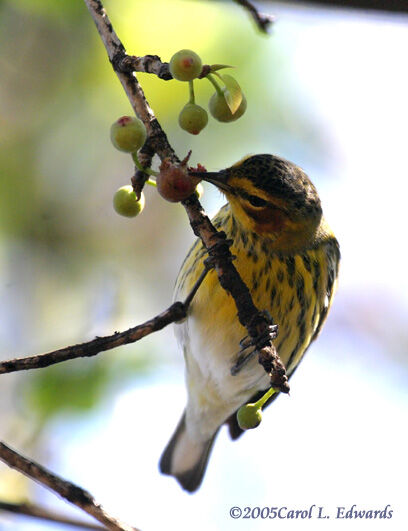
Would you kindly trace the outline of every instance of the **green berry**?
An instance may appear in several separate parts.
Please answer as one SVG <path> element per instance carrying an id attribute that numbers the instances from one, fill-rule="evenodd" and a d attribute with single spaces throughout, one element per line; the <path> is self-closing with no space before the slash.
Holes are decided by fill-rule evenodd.
<path id="1" fill-rule="evenodd" d="M 262 419 L 262 415 L 261 408 L 255 404 L 246 404 L 240 408 L 237 413 L 237 420 L 240 428 L 244 430 L 256 428 L 260 424 Z"/>
<path id="2" fill-rule="evenodd" d="M 194 192 L 199 200 L 201 198 L 204 194 L 204 188 L 202 184 L 200 183 L 198 183 L 196 187 Z"/>
<path id="3" fill-rule="evenodd" d="M 199 134 L 202 129 L 207 125 L 208 121 L 208 115 L 205 109 L 200 106 L 196 104 L 191 103 L 187 103 L 181 111 L 179 117 L 179 124 L 182 129 L 190 133 L 195 135 Z"/>
<path id="4" fill-rule="evenodd" d="M 198 77 L 202 69 L 202 62 L 200 57 L 194 52 L 186 48 L 175 53 L 172 57 L 169 64 L 169 69 L 174 79 L 181 81 L 190 81 Z"/>
<path id="5" fill-rule="evenodd" d="M 247 102 L 243 93 L 241 103 L 236 111 L 232 114 L 223 94 L 222 95 L 217 92 L 215 92 L 210 99 L 209 104 L 209 109 L 212 116 L 217 120 L 221 122 L 232 122 L 236 120 L 242 116 L 245 112 L 247 107 Z M 225 92 L 225 87 L 222 91 Z"/>
<path id="6" fill-rule="evenodd" d="M 145 199 L 142 191 L 139 201 L 137 198 L 132 186 L 131 185 L 127 185 L 118 189 L 114 195 L 113 200 L 113 205 L 116 212 L 121 215 L 127 217 L 134 217 L 138 215 L 143 209 L 145 204 Z"/>
<path id="7" fill-rule="evenodd" d="M 140 149 L 143 145 L 145 143 L 147 134 L 146 129 L 142 121 L 136 117 L 124 116 L 113 123 L 110 130 L 110 137 L 113 144 L 118 150 L 125 152 L 132 153 Z"/>

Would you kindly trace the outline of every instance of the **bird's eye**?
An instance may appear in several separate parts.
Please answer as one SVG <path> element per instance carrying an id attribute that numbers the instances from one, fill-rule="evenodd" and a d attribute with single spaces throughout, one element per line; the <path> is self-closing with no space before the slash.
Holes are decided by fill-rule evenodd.
<path id="1" fill-rule="evenodd" d="M 255 207 L 263 207 L 267 205 L 267 201 L 259 197 L 254 195 L 250 195 L 249 197 L 248 195 L 248 200 L 251 205 Z"/>

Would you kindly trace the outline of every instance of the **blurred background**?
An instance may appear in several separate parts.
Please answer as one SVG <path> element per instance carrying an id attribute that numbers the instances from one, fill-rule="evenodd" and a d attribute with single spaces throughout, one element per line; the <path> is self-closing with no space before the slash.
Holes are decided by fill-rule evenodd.
<path id="1" fill-rule="evenodd" d="M 263 2 L 262 10 L 277 16 L 271 36 L 259 35 L 245 11 L 230 2 L 166 0 L 144 1 L 115 0 L 104 3 L 114 27 L 131 55 L 157 54 L 166 61 L 180 48 L 192 48 L 208 63 L 231 64 L 249 102 L 246 114 L 236 123 L 222 124 L 214 121 L 196 138 L 178 128 L 177 116 L 188 97 L 187 85 L 176 81 L 164 82 L 148 74 L 138 75 L 150 103 L 180 158 L 192 149 L 192 163 L 203 163 L 210 171 L 227 167 L 247 153 L 275 153 L 296 162 L 308 172 L 320 192 L 326 215 L 341 244 L 342 262 L 339 290 L 326 325 L 291 382 L 291 397 L 280 397 L 266 413 L 262 425 L 232 445 L 225 430 L 220 432 L 202 488 L 192 496 L 182 491 L 173 479 L 159 475 L 157 461 L 184 408 L 185 396 L 182 358 L 170 327 L 130 346 L 42 370 L 0 376 L 0 438 L 16 449 L 90 491 L 115 516 L 146 531 L 157 529 L 264 529 L 273 525 L 286 530 L 320 529 L 320 520 L 234 520 L 228 515 L 231 506 L 307 509 L 314 503 L 331 516 L 323 529 L 403 529 L 408 522 L 406 503 L 408 383 L 408 287 L 406 237 L 408 82 L 406 55 L 408 47 L 408 17 L 401 16 Z M 155 315 L 170 305 L 176 273 L 193 239 L 182 205 L 166 203 L 153 189 L 146 189 L 146 209 L 135 219 L 120 218 L 112 209 L 112 193 L 129 181 L 133 171 L 131 157 L 115 150 L 109 142 L 109 127 L 117 117 L 132 113 L 83 1 L 2 0 L 0 10 L 0 360 L 40 353 L 126 329 Z M 0 462 L 0 501 L 17 502 L 31 500 L 65 514 L 82 517 L 81 513 Z M 337 508 L 355 505 L 360 509 L 384 509 L 388 503 L 394 512 L 391 520 L 336 520 Z M 63 527 L 4 513 L 0 513 L 0 530 L 55 530 Z M 203 205 L 213 215 L 223 203 L 223 196 L 206 184 Z M 214 89 L 205 79 L 196 84 L 196 101 L 205 107 Z"/>

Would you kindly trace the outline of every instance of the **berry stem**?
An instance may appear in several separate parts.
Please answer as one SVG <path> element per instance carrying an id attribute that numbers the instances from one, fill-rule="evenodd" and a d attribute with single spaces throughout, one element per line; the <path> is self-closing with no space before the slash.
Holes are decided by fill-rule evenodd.
<path id="1" fill-rule="evenodd" d="M 215 71 L 213 74 L 216 76 L 224 83 L 224 81 L 222 77 L 222 75 Z"/>
<path id="2" fill-rule="evenodd" d="M 157 187 L 157 184 L 155 180 L 149 178 L 146 182 L 146 184 L 150 185 L 154 187 Z"/>
<path id="3" fill-rule="evenodd" d="M 278 391 L 275 388 L 271 387 L 265 393 L 255 404 L 254 402 L 254 406 L 256 406 L 256 409 L 261 409 L 269 398 Z"/>
<path id="4" fill-rule="evenodd" d="M 187 83 L 189 83 L 189 103 L 191 104 L 195 104 L 195 96 L 194 91 L 193 80 L 191 80 Z"/>
<path id="5" fill-rule="evenodd" d="M 149 175 L 153 176 L 157 176 L 160 174 L 159 173 L 147 167 L 143 167 L 138 158 L 137 152 L 133 152 L 132 154 L 132 158 L 134 162 L 136 167 L 141 171 Z"/>
<path id="6" fill-rule="evenodd" d="M 218 95 L 223 96 L 223 93 L 221 88 L 214 78 L 212 74 L 208 74 L 206 77 L 213 85 Z"/>

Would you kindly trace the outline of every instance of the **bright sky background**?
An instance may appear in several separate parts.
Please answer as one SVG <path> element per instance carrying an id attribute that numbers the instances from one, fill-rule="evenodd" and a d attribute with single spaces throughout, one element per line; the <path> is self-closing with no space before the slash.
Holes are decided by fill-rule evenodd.
<path id="1" fill-rule="evenodd" d="M 65 462 L 54 461 L 53 470 L 85 487 L 115 515 L 145 531 L 162 529 L 193 530 L 221 529 L 225 531 L 280 529 L 285 530 L 402 530 L 408 523 L 406 492 L 407 464 L 407 376 L 392 359 L 387 359 L 383 345 L 353 333 L 345 334 L 345 315 L 351 299 L 358 302 L 359 294 L 368 290 L 384 292 L 399 316 L 407 316 L 408 296 L 406 237 L 406 199 L 408 195 L 407 147 L 408 18 L 365 16 L 335 10 L 329 14 L 313 9 L 296 10 L 272 6 L 278 18 L 273 37 L 264 40 L 264 47 L 286 46 L 294 77 L 303 85 L 305 104 L 327 130 L 328 142 L 336 155 L 330 180 L 313 179 L 318 185 L 326 214 L 341 243 L 343 257 L 340 290 L 324 332 L 292 380 L 290 398 L 282 397 L 265 413 L 262 425 L 232 445 L 224 429 L 219 435 L 203 485 L 195 495 L 183 493 L 174 480 L 160 475 L 156 463 L 184 408 L 185 394 L 181 366 L 170 366 L 144 381 L 141 387 L 125 390 L 91 427 L 85 422 L 74 434 L 64 418 L 55 428 L 53 447 L 64 448 Z M 331 520 L 276 521 L 231 519 L 229 513 L 231 506 L 308 508 L 313 504 L 324 507 Z M 360 509 L 382 509 L 389 503 L 394 511 L 392 520 L 335 520 L 337 507 L 355 505 Z M 18 525 L 5 521 L 1 529 L 34 531 L 48 527 L 27 521 Z M 380 336 L 392 315 L 373 307 Z M 176 349 L 175 341 L 168 332 L 168 349 Z M 54 504 L 53 496 L 46 494 L 47 503 Z M 359 313 L 348 319 L 359 320 Z"/>

